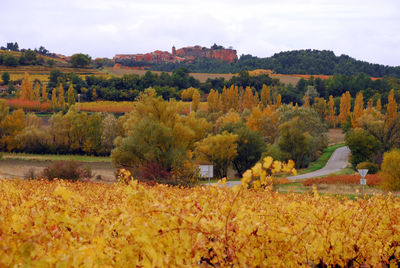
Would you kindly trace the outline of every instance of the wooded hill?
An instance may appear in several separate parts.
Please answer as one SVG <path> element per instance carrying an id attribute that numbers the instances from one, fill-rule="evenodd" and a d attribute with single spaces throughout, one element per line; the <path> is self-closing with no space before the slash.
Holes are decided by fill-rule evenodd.
<path id="1" fill-rule="evenodd" d="M 400 66 L 395 67 L 378 64 L 369 63 L 364 61 L 357 60 L 349 56 L 345 55 L 336 56 L 333 51 L 325 50 L 314 50 L 308 49 L 306 50 L 298 50 L 276 53 L 271 57 L 263 58 L 255 57 L 251 55 L 242 55 L 237 62 L 231 63 L 210 59 L 197 59 L 191 63 L 187 62 L 177 63 L 149 63 L 137 62 L 130 60 L 122 60 L 118 62 L 124 65 L 135 67 L 143 67 L 145 65 L 153 70 L 164 71 L 172 71 L 180 67 L 186 68 L 193 72 L 228 73 L 237 73 L 243 70 L 270 69 L 281 74 L 318 74 L 331 75 L 335 74 L 352 75 L 363 73 L 373 77 L 382 77 L 386 76 L 393 77 L 400 77 Z"/>

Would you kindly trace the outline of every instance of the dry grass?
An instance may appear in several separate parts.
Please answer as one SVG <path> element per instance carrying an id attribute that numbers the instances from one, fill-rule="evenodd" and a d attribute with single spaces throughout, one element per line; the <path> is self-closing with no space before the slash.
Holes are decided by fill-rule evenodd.
<path id="1" fill-rule="evenodd" d="M 338 128 L 333 129 L 332 127 L 328 132 L 328 139 L 329 145 L 340 144 L 346 143 L 345 142 L 344 138 L 345 136 L 343 132 L 342 134 L 342 129 Z"/>
<path id="2" fill-rule="evenodd" d="M 38 176 L 45 168 L 53 163 L 53 161 L 28 160 L 10 159 L 3 159 L 0 163 L 0 178 L 6 178 L 10 179 L 15 178 L 24 178 L 31 170 Z M 84 166 L 91 166 L 94 176 L 101 175 L 104 181 L 111 182 L 115 182 L 115 174 L 116 170 L 110 162 L 82 162 Z"/>

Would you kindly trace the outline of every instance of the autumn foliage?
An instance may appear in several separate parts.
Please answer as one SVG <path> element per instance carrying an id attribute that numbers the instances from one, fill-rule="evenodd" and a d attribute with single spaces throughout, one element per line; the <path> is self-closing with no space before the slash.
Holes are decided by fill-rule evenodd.
<path id="1" fill-rule="evenodd" d="M 85 266 L 132 267 L 193 267 L 198 265 L 225 267 L 229 266 L 246 267 L 348 266 L 367 265 L 375 267 L 387 264 L 398 264 L 400 231 L 395 224 L 400 221 L 400 200 L 392 196 L 385 197 L 378 195 L 365 200 L 359 199 L 354 201 L 344 198 L 341 202 L 335 197 L 314 195 L 280 194 L 267 189 L 248 190 L 242 187 L 230 188 L 217 186 L 186 188 L 162 185 L 150 186 L 133 181 L 128 184 L 103 184 L 57 181 L 42 181 L 0 180 L 0 187 L 0 238 L 0 267 L 27 266 L 38 267 L 61 266 L 72 267 Z"/>

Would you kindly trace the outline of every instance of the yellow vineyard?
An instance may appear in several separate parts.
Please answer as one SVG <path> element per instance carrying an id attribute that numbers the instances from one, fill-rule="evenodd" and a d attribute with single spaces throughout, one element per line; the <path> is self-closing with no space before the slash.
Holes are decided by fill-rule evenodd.
<path id="1" fill-rule="evenodd" d="M 0 180 L 0 267 L 26 266 L 35 267 L 78 267 L 190 267 L 202 265 L 249 267 L 290 267 L 322 265 L 358 266 L 362 264 L 368 264 L 374 267 L 391 262 L 396 263 L 399 258 L 400 242 L 400 201 L 392 196 L 375 196 L 366 200 L 339 200 L 335 197 L 300 194 L 280 194 L 267 189 L 248 190 L 242 187 L 230 188 L 216 186 L 187 188 L 160 185 L 149 186 L 133 181 L 128 185 L 122 183 L 112 184 L 77 183 L 40 181 Z"/>

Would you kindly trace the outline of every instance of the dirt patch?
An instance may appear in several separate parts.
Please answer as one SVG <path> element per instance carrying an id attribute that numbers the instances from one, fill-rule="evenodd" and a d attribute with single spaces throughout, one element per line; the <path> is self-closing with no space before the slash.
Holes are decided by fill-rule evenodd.
<path id="1" fill-rule="evenodd" d="M 36 174 L 40 174 L 45 168 L 53 163 L 53 161 L 22 160 L 10 159 L 0 160 L 0 178 L 5 178 L 9 179 L 16 178 L 24 178 L 32 169 Z M 91 167 L 94 175 L 92 179 L 94 180 L 96 176 L 100 175 L 103 182 L 112 182 L 116 181 L 115 176 L 116 169 L 112 165 L 112 163 L 106 162 L 81 162 L 83 166 L 87 166 Z"/>
<path id="2" fill-rule="evenodd" d="M 346 134 L 342 133 L 342 129 L 338 128 L 332 129 L 334 128 L 330 129 L 329 128 L 328 135 L 328 139 L 329 145 L 340 144 L 345 142 L 345 135 Z"/>

